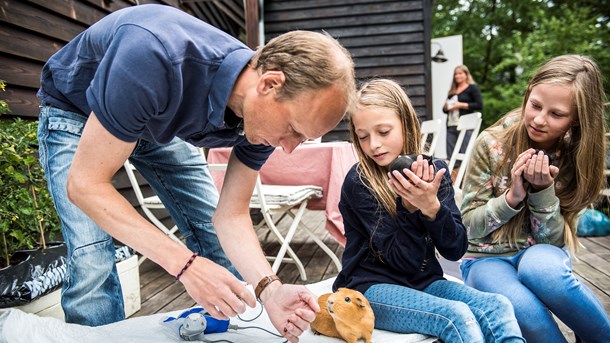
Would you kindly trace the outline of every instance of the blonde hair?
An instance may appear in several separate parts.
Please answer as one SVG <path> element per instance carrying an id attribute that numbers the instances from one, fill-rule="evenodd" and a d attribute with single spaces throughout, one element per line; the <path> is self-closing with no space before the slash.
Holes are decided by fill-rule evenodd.
<path id="1" fill-rule="evenodd" d="M 396 82 L 386 79 L 376 79 L 363 84 L 357 94 L 357 109 L 368 107 L 386 108 L 394 112 L 400 119 L 402 125 L 403 143 L 402 154 L 408 154 L 421 153 L 421 138 L 420 125 L 415 111 L 408 97 L 402 88 Z M 365 186 L 369 188 L 381 205 L 394 217 L 396 216 L 396 195 L 387 181 L 387 168 L 379 166 L 376 162 L 365 154 L 356 135 L 353 120 L 349 121 L 349 130 L 351 139 L 354 144 L 359 160 L 358 175 Z"/>
<path id="2" fill-rule="evenodd" d="M 457 89 L 458 85 L 455 81 L 455 73 L 458 69 L 462 71 L 466 74 L 467 80 L 465 81 L 469 84 L 476 84 L 467 66 L 463 65 L 459 65 L 454 68 L 454 73 L 453 73 L 449 91 L 448 92 L 448 96 L 452 96 L 457 93 Z"/>
<path id="3" fill-rule="evenodd" d="M 336 40 L 326 33 L 321 33 L 297 30 L 285 33 L 269 41 L 266 45 L 258 48 L 252 60 L 253 67 L 263 73 L 270 70 L 280 71 L 284 73 L 286 80 L 279 93 L 278 100 L 284 100 L 291 99 L 302 92 L 320 90 L 334 85 L 341 87 L 346 97 L 346 101 L 349 110 L 354 107 L 356 93 L 354 65 L 350 53 Z"/>
<path id="4" fill-rule="evenodd" d="M 533 88 L 541 84 L 567 85 L 571 87 L 577 118 L 559 146 L 561 159 L 560 170 L 556 180 L 561 182 L 562 187 L 555 189 L 560 202 L 560 209 L 565 221 L 564 242 L 572 253 L 576 252 L 578 244 L 576 229 L 578 213 L 597 199 L 604 182 L 603 172 L 605 164 L 605 135 L 606 129 L 604 111 L 605 95 L 603 87 L 601 73 L 596 63 L 587 57 L 578 55 L 564 55 L 551 59 L 539 69 L 529 83 L 521 108 L 508 113 L 505 117 L 514 115 L 519 116 L 518 122 L 505 130 L 502 134 L 508 150 L 499 168 L 509 161 L 515 161 L 519 153 L 531 147 L 531 143 L 524 120 L 524 112 Z M 514 243 L 529 217 L 529 212 L 526 208 L 499 229 L 492 234 L 494 242 L 506 241 Z M 492 126 L 502 125 L 503 118 Z"/>

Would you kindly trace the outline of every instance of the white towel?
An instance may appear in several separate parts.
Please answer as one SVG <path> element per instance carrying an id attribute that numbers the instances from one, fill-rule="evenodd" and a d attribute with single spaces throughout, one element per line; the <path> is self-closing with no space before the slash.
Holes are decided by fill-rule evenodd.
<path id="1" fill-rule="evenodd" d="M 97 327 L 91 327 L 73 324 L 68 324 L 56 318 L 42 317 L 14 309 L 0 310 L 0 342 L 15 343 L 47 342 L 51 343 L 84 342 L 90 343 L 105 342 L 156 343 L 182 342 L 178 332 L 167 326 L 160 324 L 161 320 L 166 317 L 179 315 L 183 310 L 138 317 L 133 317 L 120 322 Z M 212 341 L 219 340 L 226 340 L 237 343 L 270 342 L 283 342 L 284 340 L 258 329 L 245 329 L 231 330 L 223 333 L 205 335 L 205 339 Z M 398 334 L 376 329 L 372 337 L 374 342 L 393 343 L 408 343 L 412 342 L 425 343 L 435 342 L 435 338 L 417 334 Z M 252 322 L 245 322 L 237 318 L 232 318 L 230 323 L 243 327 L 252 326 L 261 327 L 276 333 L 265 311 L 261 316 Z M 312 330 L 308 330 L 300 336 L 300 343 L 339 343 L 343 340 L 313 334 Z M 330 292 L 334 277 L 320 282 L 308 285 L 309 289 L 316 295 Z M 260 312 L 260 308 L 249 309 L 240 317 L 244 319 L 253 318 Z"/>

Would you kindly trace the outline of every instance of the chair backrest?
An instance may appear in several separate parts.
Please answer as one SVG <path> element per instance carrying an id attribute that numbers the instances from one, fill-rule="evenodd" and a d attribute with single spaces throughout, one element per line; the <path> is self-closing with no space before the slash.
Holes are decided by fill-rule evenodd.
<path id="1" fill-rule="evenodd" d="M 322 187 L 308 185 L 300 186 L 296 186 L 274 185 L 262 184 L 259 174 L 250 201 L 250 208 L 255 208 L 260 209 L 264 216 L 268 215 L 273 211 L 288 206 L 294 206 L 299 204 L 312 196 L 317 197 L 321 197 Z M 218 171 L 226 172 L 227 164 L 208 164 L 208 167 L 211 172 Z M 271 220 L 270 216 L 266 219 Z"/>
<path id="2" fill-rule="evenodd" d="M 170 228 L 169 228 L 162 222 L 163 218 L 152 212 L 152 210 L 167 210 L 162 202 L 157 195 L 144 196 L 137 179 L 135 173 L 138 170 L 127 160 L 124 164 L 124 168 L 141 209 L 149 220 L 164 233 L 172 239 L 185 246 L 184 242 L 174 234 L 178 229 L 176 225 Z M 145 257 L 141 257 L 138 263 L 142 263 Z"/>
<path id="3" fill-rule="evenodd" d="M 476 112 L 460 116 L 457 128 L 459 133 L 456 144 L 449 162 L 449 173 L 453 170 L 457 160 L 461 161 L 458 173 L 454 182 L 454 187 L 461 190 L 461 185 L 474 143 L 478 135 L 482 121 L 482 115 L 480 112 Z M 465 136 L 468 131 L 472 131 L 472 133 L 467 144 L 465 152 L 460 152 Z"/>
<path id="4" fill-rule="evenodd" d="M 254 228 L 267 227 L 279 241 L 281 245 L 277 255 L 266 256 L 268 260 L 273 261 L 272 269 L 274 273 L 278 271 L 282 262 L 295 262 L 303 281 L 307 280 L 306 273 L 302 262 L 290 246 L 293 237 L 298 227 L 302 227 L 303 230 L 331 259 L 341 271 L 341 263 L 333 251 L 301 222 L 309 199 L 315 197 L 319 199 L 322 195 L 322 188 L 315 186 L 298 186 L 262 184 L 260 176 L 257 176 L 255 188 L 250 199 L 250 207 L 259 209 L 264 218 Z M 292 220 L 284 236 L 276 225 L 287 215 L 291 216 Z M 208 164 L 209 171 L 226 171 L 228 164 Z"/>
<path id="5" fill-rule="evenodd" d="M 439 118 L 437 119 L 429 120 L 421 122 L 422 146 L 423 144 L 422 153 L 432 156 L 434 155 L 435 150 L 442 127 L 443 121 Z M 431 141 L 428 145 L 427 142 L 430 138 L 432 135 Z"/>
<path id="6" fill-rule="evenodd" d="M 140 206 L 144 206 L 144 197 L 139 184 L 135 175 L 135 167 L 128 161 L 130 160 L 126 160 L 124 163 L 124 168 L 125 170 L 133 190 L 136 196 L 138 203 Z"/>

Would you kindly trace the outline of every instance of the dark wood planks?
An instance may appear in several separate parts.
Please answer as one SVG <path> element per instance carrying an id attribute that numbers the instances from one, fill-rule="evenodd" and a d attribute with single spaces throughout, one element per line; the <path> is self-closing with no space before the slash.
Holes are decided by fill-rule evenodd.
<path id="1" fill-rule="evenodd" d="M 382 0 L 344 0 L 330 1 L 310 0 L 302 1 L 268 0 L 265 4 L 265 33 L 267 41 L 274 37 L 291 30 L 306 30 L 319 31 L 323 30 L 339 40 L 351 53 L 355 63 L 357 79 L 361 81 L 376 77 L 390 78 L 395 80 L 406 90 L 419 116 L 422 120 L 431 118 L 431 90 L 429 41 L 431 33 L 432 2 L 417 0 L 402 1 Z M 348 140 L 348 130 L 344 120 L 335 129 L 323 137 L 323 141 Z"/>

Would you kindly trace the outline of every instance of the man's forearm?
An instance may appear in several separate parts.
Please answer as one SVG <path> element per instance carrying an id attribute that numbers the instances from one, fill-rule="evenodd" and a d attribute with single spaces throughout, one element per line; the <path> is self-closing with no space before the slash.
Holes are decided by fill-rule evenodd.
<path id="1" fill-rule="evenodd" d="M 171 240 L 139 214 L 133 207 L 110 183 L 95 185 L 90 185 L 86 187 L 76 186 L 70 190 L 71 200 L 85 213 L 109 234 L 121 242 L 129 246 L 161 266 L 172 275 L 178 273 L 191 254 L 188 249 Z"/>
<path id="2" fill-rule="evenodd" d="M 214 225 L 221 244 L 225 252 L 238 271 L 247 282 L 255 287 L 258 282 L 264 277 L 273 274 L 272 270 L 262 250 L 256 233 L 252 226 L 252 222 L 248 213 L 231 215 L 223 214 L 219 208 L 214 217 Z"/>

